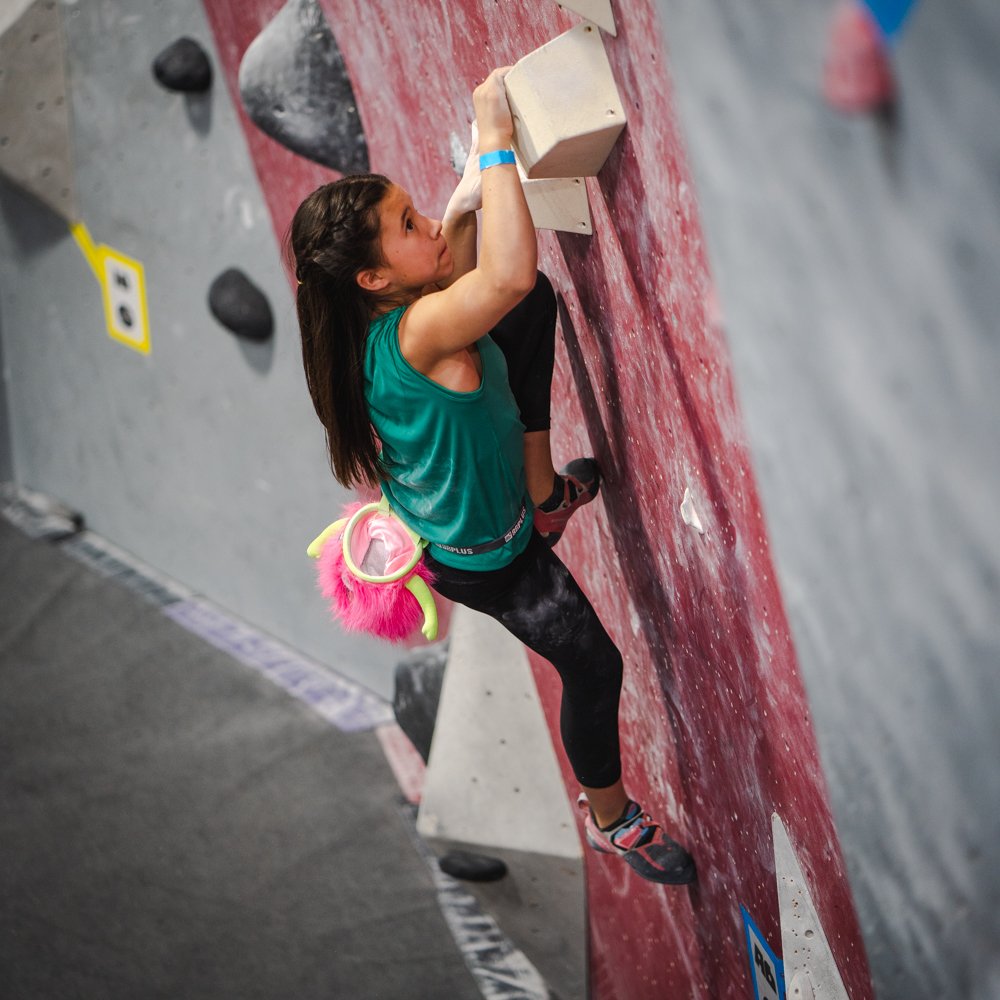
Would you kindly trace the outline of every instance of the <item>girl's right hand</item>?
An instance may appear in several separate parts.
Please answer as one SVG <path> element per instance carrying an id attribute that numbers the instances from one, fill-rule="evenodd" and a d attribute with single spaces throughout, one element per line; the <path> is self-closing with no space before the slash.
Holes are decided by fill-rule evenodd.
<path id="1" fill-rule="evenodd" d="M 493 70 L 483 83 L 476 87 L 473 93 L 473 102 L 479 133 L 479 149 L 484 152 L 509 147 L 513 134 L 513 122 L 504 87 L 504 78 L 512 67 L 504 66 Z"/>
<path id="2" fill-rule="evenodd" d="M 477 122 L 473 121 L 471 128 L 471 142 L 462 177 L 451 197 L 442 220 L 444 222 L 457 216 L 477 212 L 482 206 L 481 175 L 478 164 L 479 142 Z"/>

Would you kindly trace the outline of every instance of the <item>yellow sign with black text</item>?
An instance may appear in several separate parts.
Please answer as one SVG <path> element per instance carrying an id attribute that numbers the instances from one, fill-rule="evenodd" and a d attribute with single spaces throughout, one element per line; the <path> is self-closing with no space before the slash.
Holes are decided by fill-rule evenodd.
<path id="1" fill-rule="evenodd" d="M 111 338 L 147 355 L 151 347 L 143 266 L 140 262 L 104 244 L 95 245 L 85 223 L 79 222 L 70 229 L 74 238 L 101 286 L 107 331 Z"/>

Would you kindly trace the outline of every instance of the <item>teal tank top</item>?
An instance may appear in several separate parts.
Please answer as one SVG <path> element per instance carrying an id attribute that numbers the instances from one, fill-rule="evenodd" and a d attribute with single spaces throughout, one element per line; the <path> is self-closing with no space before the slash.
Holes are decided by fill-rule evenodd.
<path id="1" fill-rule="evenodd" d="M 527 546 L 532 528 L 532 505 L 526 495 L 523 455 L 523 425 L 509 385 L 504 354 L 488 335 L 476 342 L 483 367 L 480 387 L 471 393 L 450 390 L 417 371 L 406 361 L 399 346 L 398 327 L 406 306 L 376 318 L 369 327 L 364 358 L 365 393 L 371 422 L 381 442 L 389 477 L 380 485 L 394 511 L 414 530 L 430 542 L 429 552 L 444 565 L 483 572 L 509 564 Z M 470 555 L 450 552 L 435 543 L 471 547 L 503 537 L 517 522 L 524 504 L 528 508 L 523 524 L 510 541 L 492 551 Z"/>

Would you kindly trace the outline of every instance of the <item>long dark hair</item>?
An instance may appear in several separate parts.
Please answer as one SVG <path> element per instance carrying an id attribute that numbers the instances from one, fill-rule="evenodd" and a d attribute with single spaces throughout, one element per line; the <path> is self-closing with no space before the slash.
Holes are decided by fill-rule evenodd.
<path id="1" fill-rule="evenodd" d="M 386 177 L 377 174 L 350 175 L 316 189 L 297 209 L 286 238 L 286 250 L 298 281 L 297 308 L 306 381 L 316 413 L 324 427 L 331 469 L 342 485 L 375 485 L 386 476 L 364 397 L 363 359 L 366 335 L 376 300 L 355 281 L 359 272 L 382 265 L 379 206 L 392 184 Z"/>

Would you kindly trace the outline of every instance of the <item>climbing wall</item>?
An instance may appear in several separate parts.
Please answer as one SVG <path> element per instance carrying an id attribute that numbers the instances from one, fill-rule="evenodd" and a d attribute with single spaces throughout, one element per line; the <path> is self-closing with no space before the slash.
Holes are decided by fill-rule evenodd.
<path id="1" fill-rule="evenodd" d="M 698 205 L 673 104 L 660 23 L 651 5 L 635 0 L 616 6 L 617 35 L 603 37 L 629 125 L 598 177 L 587 181 L 594 236 L 542 234 L 541 261 L 560 294 L 563 340 L 557 377 L 556 446 L 561 456 L 596 453 L 607 474 L 603 505 L 568 532 L 562 552 L 608 623 L 628 662 L 623 716 L 629 784 L 696 852 L 702 879 L 694 890 L 655 888 L 594 854 L 587 857 L 592 992 L 594 998 L 721 997 L 753 995 L 744 910 L 767 947 L 781 951 L 771 813 L 778 812 L 814 892 L 814 901 L 850 997 L 871 996 L 867 968 L 778 585 L 706 261 Z M 321 4 L 351 80 L 372 168 L 398 179 L 428 212 L 441 210 L 455 181 L 451 146 L 468 135 L 471 89 L 495 65 L 512 62 L 580 22 L 555 4 L 331 2 Z M 246 116 L 247 138 L 277 232 L 284 230 L 298 201 L 319 179 L 318 168 L 273 142 Z M 206 4 L 231 90 L 238 94 L 241 55 L 284 4 L 210 0 Z M 546 663 L 534 662 L 536 678 L 554 732 L 558 682 Z"/>
<path id="2" fill-rule="evenodd" d="M 5 379 L 0 378 L 0 481 L 9 481 L 13 479 L 13 464 L 11 452 L 11 443 L 9 431 L 10 422 Z M 4 363 L 3 352 L 2 323 L 2 315 L 0 315 L 0 372 L 2 372 Z"/>
<path id="3" fill-rule="evenodd" d="M 989 0 L 974 0 L 956 17 L 939 5 L 888 0 L 733 6 L 680 0 L 454 0 L 185 0 L 169 4 L 17 1 L 0 18 L 0 45 L 44 46 L 45 100 L 0 105 L 0 315 L 6 392 L 0 392 L 0 460 L 20 483 L 67 500 L 113 541 L 251 621 L 388 694 L 395 652 L 338 636 L 317 601 L 303 547 L 345 499 L 326 473 L 323 442 L 301 378 L 290 290 L 277 245 L 300 198 L 341 171 L 370 167 L 398 179 L 429 214 L 443 209 L 467 145 L 471 90 L 493 66 L 515 61 L 591 17 L 615 85 L 612 152 L 595 177 L 531 181 L 560 231 L 540 234 L 540 260 L 561 297 L 553 434 L 558 458 L 596 454 L 607 475 L 602 498 L 568 530 L 559 551 L 595 603 L 627 659 L 622 714 L 628 786 L 694 851 L 701 878 L 692 889 L 652 887 L 610 860 L 585 852 L 590 995 L 595 999 L 993 997 L 1000 988 L 996 816 L 1000 814 L 998 746 L 996 467 L 1000 216 L 995 51 L 1000 21 Z M 558 683 L 548 665 L 533 658 L 531 668 L 551 732 L 557 732 Z M 570 800 L 576 788 L 554 741 Z M 196 38 L 207 64 L 177 40 Z"/>
<path id="4" fill-rule="evenodd" d="M 304 548 L 348 498 L 327 473 L 323 436 L 305 390 L 290 290 L 279 260 L 278 244 L 225 83 L 217 73 L 208 90 L 168 90 L 154 74 L 153 62 L 185 36 L 198 43 L 210 68 L 219 64 L 201 2 L 92 4 L 17 0 L 12 41 L 27 52 L 22 65 L 0 62 L 0 246 L 0 304 L 8 420 L 0 424 L 10 447 L 10 474 L 25 488 L 43 491 L 81 511 L 89 526 L 135 556 L 286 642 L 391 697 L 395 651 L 337 633 L 316 596 L 313 569 Z M 76 196 L 72 211 L 62 196 L 70 179 Z"/>
<path id="5" fill-rule="evenodd" d="M 847 113 L 826 101 L 824 74 L 847 4 L 728 5 L 659 0 L 661 16 L 714 278 L 773 550 L 877 994 L 883 998 L 1000 997 L 1000 875 L 996 839 L 1000 802 L 1000 690 L 996 684 L 1000 629 L 1000 533 L 997 529 L 1000 345 L 998 340 L 1000 236 L 1000 75 L 995 57 L 1000 9 L 988 0 L 960 5 L 884 0 L 854 5 L 885 26 L 896 103 Z"/>

